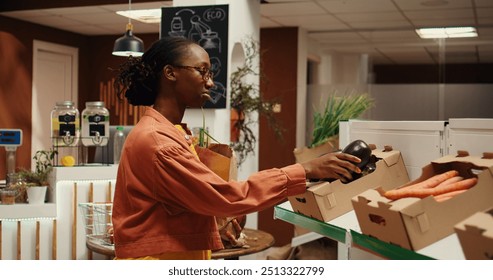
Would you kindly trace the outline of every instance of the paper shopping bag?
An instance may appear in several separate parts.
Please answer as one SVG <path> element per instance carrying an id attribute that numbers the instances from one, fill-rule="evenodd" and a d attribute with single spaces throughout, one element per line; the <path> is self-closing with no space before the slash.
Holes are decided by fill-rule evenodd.
<path id="1" fill-rule="evenodd" d="M 228 145 L 224 144 L 210 144 L 207 148 L 201 147 L 197 145 L 195 149 L 201 162 L 203 163 L 218 175 L 222 178 L 227 181 L 233 180 L 237 180 L 237 176 L 238 172 L 237 167 L 237 161 L 233 151 Z"/>
<path id="2" fill-rule="evenodd" d="M 237 180 L 237 162 L 233 150 L 228 145 L 222 144 L 211 144 L 206 148 L 196 145 L 195 149 L 201 162 L 202 162 L 215 173 L 226 181 Z M 225 248 L 241 247 L 245 246 L 244 238 L 242 238 L 241 233 L 245 225 L 246 217 L 244 214 L 243 216 L 233 217 L 216 217 L 216 221 L 223 244 Z"/>

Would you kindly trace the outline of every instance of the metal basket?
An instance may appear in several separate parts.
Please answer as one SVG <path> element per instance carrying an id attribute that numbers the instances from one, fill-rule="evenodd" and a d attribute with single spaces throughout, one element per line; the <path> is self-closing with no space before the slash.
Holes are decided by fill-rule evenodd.
<path id="1" fill-rule="evenodd" d="M 112 202 L 94 202 L 92 203 L 79 203 L 79 208 L 81 209 L 84 219 L 85 228 L 86 232 L 86 237 L 93 242 L 96 242 L 105 245 L 113 245 L 113 236 L 112 213 Z"/>

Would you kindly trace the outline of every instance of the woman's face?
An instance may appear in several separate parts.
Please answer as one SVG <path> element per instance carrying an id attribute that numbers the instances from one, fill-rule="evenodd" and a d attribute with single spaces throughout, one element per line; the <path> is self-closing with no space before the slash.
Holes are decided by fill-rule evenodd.
<path id="1" fill-rule="evenodd" d="M 193 44 L 189 46 L 188 52 L 184 56 L 180 65 L 174 65 L 173 67 L 176 78 L 176 82 L 175 89 L 177 93 L 177 98 L 178 102 L 186 107 L 198 108 L 202 106 L 206 101 L 210 99 L 210 90 L 214 85 L 209 71 L 211 66 L 208 53 L 201 47 Z"/>

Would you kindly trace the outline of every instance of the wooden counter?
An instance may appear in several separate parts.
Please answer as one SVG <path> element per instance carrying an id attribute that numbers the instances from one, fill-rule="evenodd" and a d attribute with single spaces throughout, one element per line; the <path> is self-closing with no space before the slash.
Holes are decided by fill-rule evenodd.
<path id="1" fill-rule="evenodd" d="M 274 237 L 270 234 L 266 232 L 259 230 L 245 228 L 243 232 L 245 236 L 246 244 L 249 246 L 246 248 L 237 248 L 225 249 L 217 251 L 212 252 L 212 259 L 237 259 L 241 256 L 247 255 L 260 252 L 269 248 L 274 245 L 275 241 Z M 86 244 L 87 248 L 92 251 L 106 256 L 111 259 L 115 258 L 114 257 L 114 245 L 106 245 L 91 239 L 87 239 Z"/>

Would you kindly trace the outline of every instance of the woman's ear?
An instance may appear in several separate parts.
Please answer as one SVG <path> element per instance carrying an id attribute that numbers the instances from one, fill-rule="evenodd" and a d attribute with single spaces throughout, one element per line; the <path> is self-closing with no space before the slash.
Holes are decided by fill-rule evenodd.
<path id="1" fill-rule="evenodd" d="M 176 78 L 174 70 L 172 66 L 168 65 L 166 65 L 163 70 L 163 74 L 165 78 L 172 81 L 176 81 Z"/>

